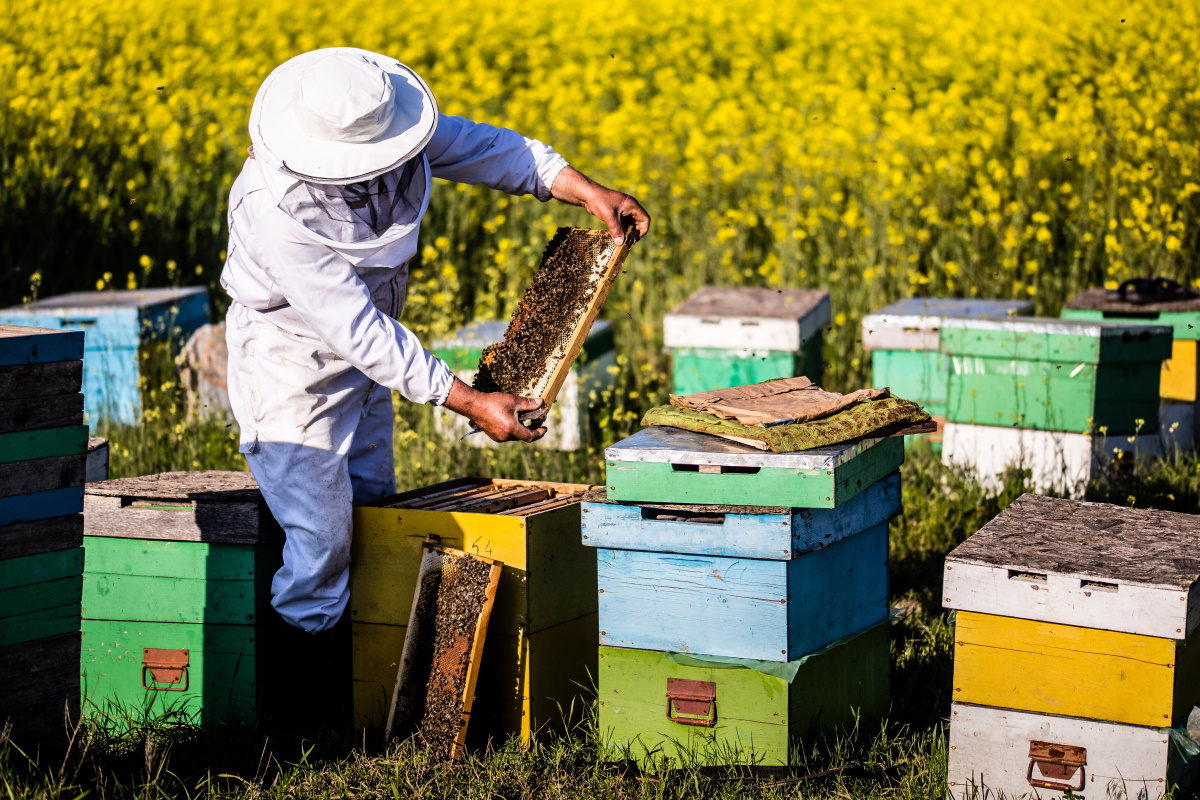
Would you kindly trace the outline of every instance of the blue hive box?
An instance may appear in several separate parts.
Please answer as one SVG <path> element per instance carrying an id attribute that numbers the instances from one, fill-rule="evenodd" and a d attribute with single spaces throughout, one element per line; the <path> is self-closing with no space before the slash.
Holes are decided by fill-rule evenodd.
<path id="1" fill-rule="evenodd" d="M 168 342 L 177 347 L 196 329 L 210 320 L 210 310 L 206 288 L 201 287 L 81 292 L 42 299 L 32 303 L 0 310 L 0 323 L 54 329 L 83 330 L 86 335 L 84 358 L 83 389 L 87 419 L 93 425 L 98 422 L 133 423 L 141 416 L 142 406 L 139 386 L 142 366 L 141 347 L 156 342 Z"/>

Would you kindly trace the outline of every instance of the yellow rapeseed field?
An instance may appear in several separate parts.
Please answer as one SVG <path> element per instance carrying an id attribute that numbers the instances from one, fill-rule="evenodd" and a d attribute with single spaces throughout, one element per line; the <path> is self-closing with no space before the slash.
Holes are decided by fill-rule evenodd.
<path id="1" fill-rule="evenodd" d="M 12 303 L 40 282 L 41 291 L 213 280 L 220 269 L 226 192 L 245 155 L 247 114 L 256 87 L 273 66 L 302 50 L 351 44 L 392 54 L 424 73 L 445 111 L 511 126 L 552 143 L 587 174 L 637 194 L 655 217 L 653 236 L 637 249 L 606 311 L 618 326 L 626 392 L 657 393 L 662 390 L 661 314 L 702 282 L 827 286 L 834 294 L 835 327 L 826 340 L 832 385 L 844 387 L 866 376 L 855 327 L 861 315 L 899 297 L 918 294 L 1033 296 L 1042 313 L 1056 314 L 1064 297 L 1085 286 L 1146 273 L 1196 279 L 1200 193 L 1200 12 L 1195 2 L 823 0 L 790 3 L 627 0 L 593 3 L 528 0 L 519 3 L 224 0 L 10 0 L 0 28 L 1 296 Z M 467 319 L 507 313 L 555 225 L 586 223 L 581 211 L 468 187 L 442 185 L 429 215 L 408 317 L 420 333 L 438 333 Z"/>

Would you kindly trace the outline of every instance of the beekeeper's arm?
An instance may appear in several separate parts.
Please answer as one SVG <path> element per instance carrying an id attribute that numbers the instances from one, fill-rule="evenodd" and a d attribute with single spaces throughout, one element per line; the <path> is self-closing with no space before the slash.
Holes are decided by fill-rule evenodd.
<path id="1" fill-rule="evenodd" d="M 481 184 L 515 195 L 531 194 L 543 201 L 553 198 L 582 207 L 605 223 L 618 244 L 623 238 L 623 224 L 634 224 L 642 237 L 648 232 L 650 217 L 633 196 L 601 186 L 568 165 L 565 159 L 546 144 L 523 136 L 515 131 L 448 115 L 440 115 L 436 130 L 427 147 L 426 152 L 433 176 L 462 183 Z"/>
<path id="2" fill-rule="evenodd" d="M 264 263 L 269 276 L 309 327 L 332 351 L 380 385 L 395 390 L 414 402 L 443 404 L 471 419 L 497 442 L 515 438 L 532 442 L 545 431 L 530 431 L 516 419 L 518 412 L 539 407 L 539 401 L 498 393 L 480 393 L 454 377 L 446 363 L 429 352 L 409 329 L 376 308 L 365 283 L 360 279 L 352 264 L 332 249 L 284 232 L 287 226 L 280 225 L 280 235 L 263 237 Z"/>

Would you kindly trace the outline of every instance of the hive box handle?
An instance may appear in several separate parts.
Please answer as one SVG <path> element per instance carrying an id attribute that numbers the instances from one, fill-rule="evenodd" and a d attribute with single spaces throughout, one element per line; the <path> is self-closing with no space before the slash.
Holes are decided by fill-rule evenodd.
<path id="1" fill-rule="evenodd" d="M 142 682 L 143 688 L 153 691 L 187 691 L 189 684 L 189 651 L 185 649 L 172 649 L 144 648 L 143 657 Z"/>
<path id="2" fill-rule="evenodd" d="M 1033 787 L 1075 792 L 1083 791 L 1086 781 L 1086 748 L 1077 746 L 1031 740 L 1029 750 L 1029 764 L 1027 772 L 1027 782 Z M 1078 772 L 1078 785 L 1069 782 Z M 1035 765 L 1037 768 L 1042 778 L 1034 778 Z M 1050 777 L 1056 780 L 1045 780 Z"/>
<path id="3" fill-rule="evenodd" d="M 675 678 L 667 678 L 667 703 L 666 714 L 669 721 L 685 725 L 707 727 L 715 726 L 717 719 L 717 712 L 715 695 L 717 683 Z"/>

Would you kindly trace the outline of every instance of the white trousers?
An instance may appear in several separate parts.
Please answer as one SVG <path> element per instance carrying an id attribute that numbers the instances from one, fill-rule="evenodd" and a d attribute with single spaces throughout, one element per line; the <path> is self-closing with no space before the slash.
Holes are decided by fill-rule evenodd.
<path id="1" fill-rule="evenodd" d="M 272 579 L 272 605 L 289 624 L 313 633 L 331 629 L 344 613 L 349 597 L 348 583 L 353 504 L 373 501 L 395 492 L 392 441 L 393 420 L 391 394 L 333 353 L 318 339 L 278 327 L 268 316 L 233 302 L 227 314 L 226 336 L 229 350 L 228 385 L 231 407 L 241 429 L 241 448 L 272 514 L 286 532 L 282 567 Z"/>

